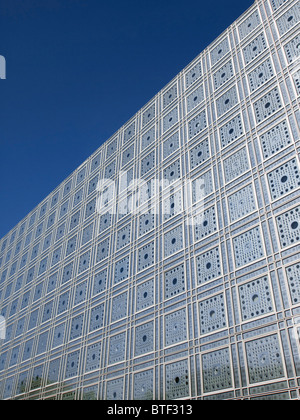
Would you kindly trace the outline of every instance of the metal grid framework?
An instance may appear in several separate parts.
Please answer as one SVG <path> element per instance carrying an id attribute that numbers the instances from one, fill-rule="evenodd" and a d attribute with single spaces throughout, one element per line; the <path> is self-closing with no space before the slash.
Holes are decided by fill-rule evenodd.
<path id="1" fill-rule="evenodd" d="M 6 340 L 0 340 L 0 399 L 45 399 L 299 399 L 300 371 L 299 347 L 300 303 L 300 204 L 299 155 L 300 149 L 299 52 L 300 6 L 298 0 L 259 0 L 231 26 L 34 210 L 0 241 L 0 308 L 7 322 Z M 125 213 L 120 205 L 116 214 L 98 215 L 96 211 L 97 182 L 104 177 L 119 181 L 119 171 L 127 171 L 129 181 L 142 176 L 146 183 L 154 179 L 175 181 L 188 176 L 193 182 L 193 203 L 197 206 L 197 179 L 205 179 L 204 223 L 195 227 L 187 224 L 179 189 L 174 188 L 170 213 L 165 215 L 163 195 L 141 215 Z M 159 210 L 154 215 L 151 206 Z"/>

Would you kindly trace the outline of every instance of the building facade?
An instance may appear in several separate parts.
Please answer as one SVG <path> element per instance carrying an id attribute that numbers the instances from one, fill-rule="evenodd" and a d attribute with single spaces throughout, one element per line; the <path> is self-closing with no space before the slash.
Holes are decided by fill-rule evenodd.
<path id="1" fill-rule="evenodd" d="M 0 241 L 0 305 L 3 329 L 0 338 L 0 398 L 5 399 L 242 399 L 299 399 L 300 371 L 299 335 L 300 325 L 300 171 L 299 163 L 300 93 L 300 6 L 297 0 L 259 0 L 206 49 L 21 222 Z"/>

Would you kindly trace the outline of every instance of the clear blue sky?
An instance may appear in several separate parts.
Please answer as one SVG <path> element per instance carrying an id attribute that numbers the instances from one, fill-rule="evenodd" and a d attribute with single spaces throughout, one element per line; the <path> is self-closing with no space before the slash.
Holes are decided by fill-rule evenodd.
<path id="1" fill-rule="evenodd" d="M 190 62 L 252 4 L 254 0 L 183 0 L 134 0 L 112 1 L 92 0 L 0 0 L 0 55 L 5 56 L 7 63 L 7 80 L 0 80 L 0 103 L 1 107 L 0 126 L 0 238 L 6 234 L 59 184 Z"/>

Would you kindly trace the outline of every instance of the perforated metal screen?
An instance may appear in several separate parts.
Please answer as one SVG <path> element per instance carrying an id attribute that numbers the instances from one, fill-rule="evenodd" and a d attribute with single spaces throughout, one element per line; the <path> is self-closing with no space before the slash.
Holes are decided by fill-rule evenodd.
<path id="1" fill-rule="evenodd" d="M 0 341 L 0 398 L 83 399 L 299 399 L 300 372 L 299 343 L 300 321 L 300 212 L 299 136 L 300 8 L 298 0 L 259 0 L 235 22 L 32 212 L 0 241 L 0 315 L 6 319 L 6 338 Z M 105 179 L 101 212 L 97 205 L 100 193 L 98 181 Z M 110 186 L 115 185 L 116 204 L 110 194 Z M 185 181 L 190 181 L 190 189 L 185 188 Z M 190 223 L 191 213 L 197 223 Z"/>

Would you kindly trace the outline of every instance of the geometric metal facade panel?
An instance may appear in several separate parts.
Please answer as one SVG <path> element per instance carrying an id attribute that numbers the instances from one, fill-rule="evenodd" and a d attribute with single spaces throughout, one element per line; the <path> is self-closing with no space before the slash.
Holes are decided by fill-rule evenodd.
<path id="1" fill-rule="evenodd" d="M 213 392 L 224 389 L 232 387 L 232 376 L 231 371 L 230 352 L 226 347 L 225 349 L 220 350 L 209 353 L 202 356 L 202 360 L 203 366 L 202 365 L 203 375 L 203 387 L 205 393 Z"/>

